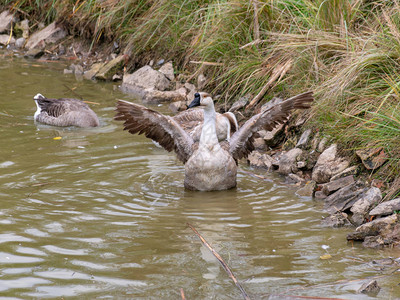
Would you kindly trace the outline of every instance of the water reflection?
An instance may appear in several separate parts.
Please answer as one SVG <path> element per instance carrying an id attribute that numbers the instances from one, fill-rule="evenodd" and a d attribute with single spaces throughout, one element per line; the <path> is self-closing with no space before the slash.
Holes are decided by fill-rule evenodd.
<path id="1" fill-rule="evenodd" d="M 355 292 L 362 283 L 347 281 L 381 274 L 367 263 L 376 257 L 399 256 L 397 252 L 382 251 L 378 252 L 347 245 L 345 240 L 346 230 L 320 228 L 321 205 L 311 199 L 296 196 L 294 188 L 281 183 L 282 179 L 272 174 L 262 174 L 269 179 L 262 181 L 248 174 L 249 169 L 243 164 L 238 176 L 238 187 L 232 190 L 206 193 L 183 190 L 184 168 L 174 155 L 156 147 L 152 142 L 141 136 L 133 137 L 122 131 L 120 125 L 112 120 L 116 98 L 128 99 L 107 83 L 77 82 L 73 76 L 62 75 L 63 65 L 59 63 L 30 66 L 31 62 L 16 60 L 9 62 L 0 61 L 0 72 L 7 72 L 0 101 L 0 135 L 3 142 L 0 148 L 0 260 L 0 296 L 22 298 L 59 298 L 63 297 L 90 298 L 114 298 L 179 299 L 181 287 L 189 299 L 241 299 L 240 294 L 214 257 L 203 246 L 186 224 L 191 223 L 222 256 L 254 299 L 268 298 L 270 293 L 279 294 L 339 297 L 349 299 L 369 299 Z M 103 125 L 93 129 L 59 128 L 33 123 L 34 104 L 32 98 L 37 92 L 56 97 L 69 96 L 64 84 L 71 87 L 86 99 L 100 104 L 92 107 L 99 116 Z M 382 277 L 378 282 L 383 288 L 379 295 L 381 299 L 400 297 L 396 280 L 392 277 Z M 328 245 L 332 260 L 321 260 L 320 256 L 326 253 L 323 245 Z M 338 280 L 346 280 L 346 283 L 332 284 Z"/>

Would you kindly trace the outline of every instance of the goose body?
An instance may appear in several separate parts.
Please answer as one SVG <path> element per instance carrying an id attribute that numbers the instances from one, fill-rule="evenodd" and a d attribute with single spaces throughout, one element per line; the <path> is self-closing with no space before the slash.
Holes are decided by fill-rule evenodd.
<path id="1" fill-rule="evenodd" d="M 183 129 L 185 125 L 181 119 L 163 115 L 153 110 L 120 99 L 117 104 L 115 120 L 124 121 L 124 129 L 133 134 L 143 134 L 157 142 L 168 151 L 175 151 L 178 157 L 185 165 L 185 174 L 184 185 L 187 189 L 205 191 L 230 189 L 236 186 L 237 160 L 247 157 L 254 149 L 254 135 L 259 129 L 272 130 L 279 124 L 285 122 L 293 109 L 308 109 L 313 100 L 312 91 L 288 99 L 252 117 L 238 130 L 231 134 L 227 132 L 231 125 L 224 124 L 226 119 L 218 119 L 218 115 L 215 111 L 213 101 L 208 93 L 197 93 L 189 108 L 200 106 L 203 110 L 203 121 L 198 141 L 193 131 Z M 226 135 L 223 139 L 224 131 Z"/>
<path id="2" fill-rule="evenodd" d="M 71 98 L 61 98 L 59 99 L 47 98 L 40 94 L 37 94 L 34 98 L 37 108 L 37 109 L 34 115 L 34 120 L 46 124 L 56 126 L 94 127 L 99 126 L 99 121 L 97 115 L 91 110 L 87 104 L 80 100 Z"/>

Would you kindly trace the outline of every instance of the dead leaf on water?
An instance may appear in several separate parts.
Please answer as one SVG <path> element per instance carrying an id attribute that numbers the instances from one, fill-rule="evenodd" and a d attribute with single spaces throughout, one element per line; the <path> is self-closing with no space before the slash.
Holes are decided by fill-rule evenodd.
<path id="1" fill-rule="evenodd" d="M 320 256 L 320 259 L 325 260 L 332 258 L 333 257 L 329 254 L 325 254 L 325 255 Z"/>
<path id="2" fill-rule="evenodd" d="M 61 140 L 63 138 L 59 136 L 58 137 L 54 137 L 53 140 Z"/>

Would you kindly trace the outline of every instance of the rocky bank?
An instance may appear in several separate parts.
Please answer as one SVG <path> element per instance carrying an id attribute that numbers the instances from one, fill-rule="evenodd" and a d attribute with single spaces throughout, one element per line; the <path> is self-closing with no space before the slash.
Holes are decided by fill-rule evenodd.
<path id="1" fill-rule="evenodd" d="M 382 148 L 360 150 L 344 156 L 340 150 L 340 144 L 333 143 L 315 128 L 306 129 L 304 117 L 291 118 L 286 124 L 280 125 L 270 132 L 260 131 L 255 139 L 256 149 L 248 158 L 249 164 L 255 167 L 277 172 L 286 178 L 288 182 L 298 186 L 297 194 L 323 202 L 326 215 L 322 221 L 323 226 L 339 227 L 348 226 L 352 232 L 347 235 L 348 240 L 362 242 L 365 247 L 379 248 L 386 247 L 400 247 L 400 198 L 396 197 L 400 190 L 400 177 L 389 184 L 383 181 L 369 179 L 370 175 L 389 162 L 387 156 Z M 160 59 L 150 59 L 144 64 L 131 63 L 136 59 L 131 57 L 129 50 L 116 42 L 100 46 L 93 50 L 89 42 L 69 35 L 67 29 L 56 23 L 46 26 L 39 24 L 31 33 L 30 21 L 4 10 L 0 15 L 0 46 L 6 50 L 6 55 L 22 55 L 29 59 L 48 60 L 71 60 L 70 67 L 63 71 L 88 80 L 112 80 L 121 82 L 120 88 L 123 92 L 136 95 L 142 98 L 144 102 L 168 102 L 173 113 L 183 110 L 192 99 L 195 92 L 204 90 L 208 80 L 204 73 L 196 76 L 179 74 L 171 61 Z M 252 114 L 247 108 L 249 97 L 242 97 L 230 106 L 221 107 L 221 112 L 228 110 L 236 114 L 240 123 Z M 261 110 L 282 100 L 275 98 L 263 106 L 255 109 Z"/>

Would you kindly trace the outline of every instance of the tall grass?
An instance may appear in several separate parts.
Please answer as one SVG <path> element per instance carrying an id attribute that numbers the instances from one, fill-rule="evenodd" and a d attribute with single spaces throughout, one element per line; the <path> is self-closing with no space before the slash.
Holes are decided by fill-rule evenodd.
<path id="1" fill-rule="evenodd" d="M 220 94 L 225 101 L 231 102 L 246 94 L 257 95 L 283 65 L 288 67 L 271 85 L 262 102 L 278 94 L 288 96 L 309 89 L 315 90 L 317 98 L 309 124 L 320 129 L 349 148 L 381 146 L 392 156 L 399 155 L 399 116 L 398 111 L 400 79 L 400 1 L 374 0 L 271 0 L 257 1 L 231 0 L 102 0 L 5 0 L 3 6 L 18 12 L 23 12 L 48 22 L 56 20 L 68 23 L 75 33 L 89 35 L 94 44 L 109 40 L 118 39 L 132 51 L 132 57 L 148 54 L 174 60 L 176 67 L 183 72 L 196 73 L 204 72 L 210 79 L 207 89 L 216 94 Z M 399 166 L 393 168 L 395 173 L 400 171 Z"/>

